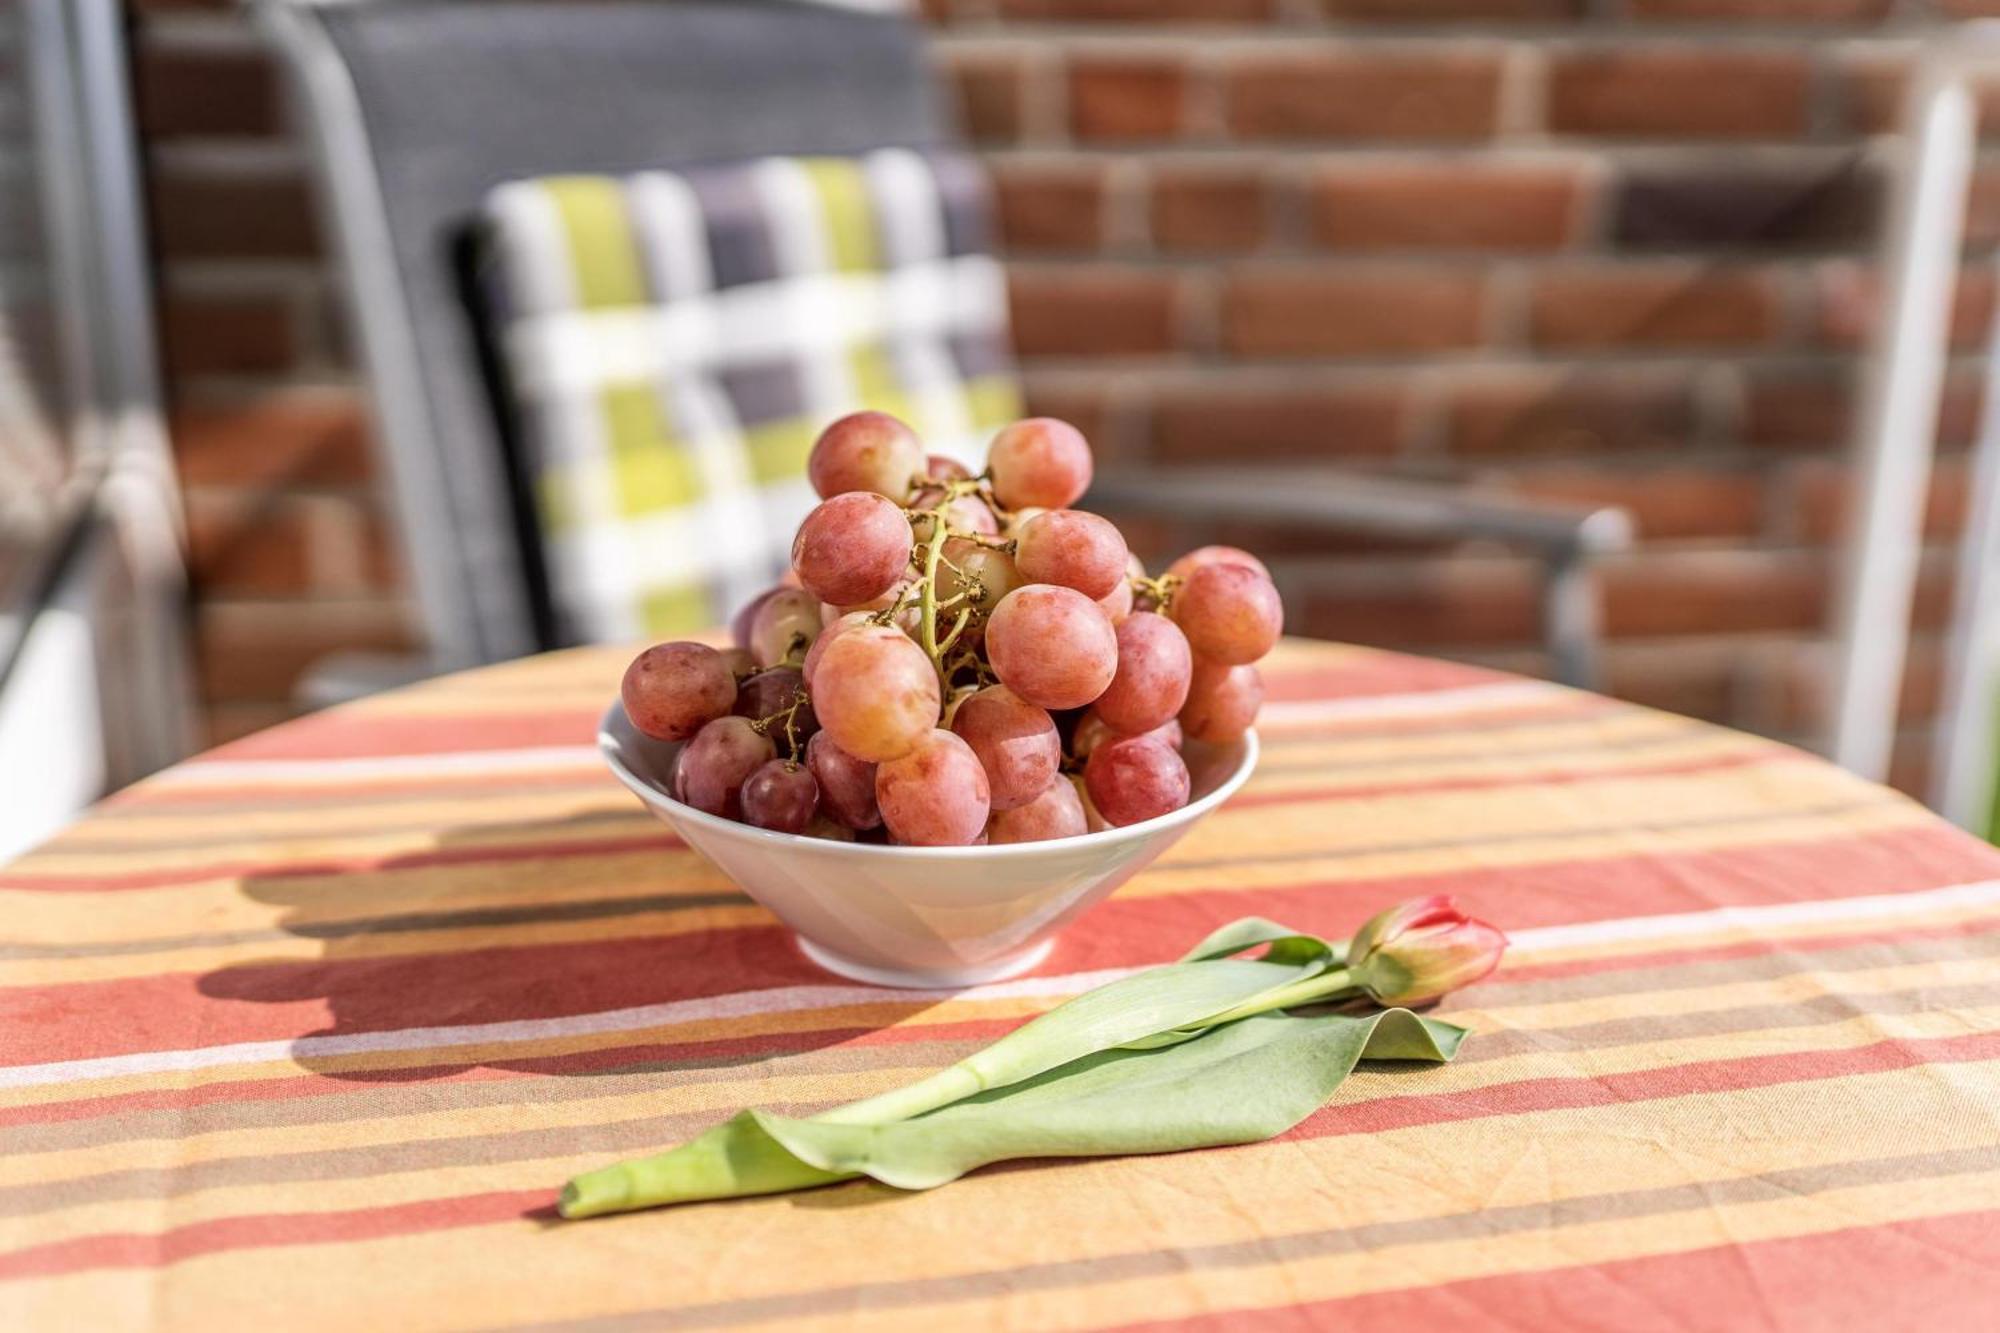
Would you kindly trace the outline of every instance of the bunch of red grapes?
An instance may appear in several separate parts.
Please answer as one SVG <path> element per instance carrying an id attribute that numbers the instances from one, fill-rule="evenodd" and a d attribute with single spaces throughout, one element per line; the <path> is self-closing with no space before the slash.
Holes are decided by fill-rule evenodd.
<path id="1" fill-rule="evenodd" d="M 621 698 L 634 727 L 660 741 L 684 741 L 673 777 L 674 797 L 708 813 L 787 833 L 913 845 L 1005 844 L 1060 838 L 1154 818 L 1186 805 L 1191 792 L 1185 747 L 1232 743 L 1254 723 L 1264 691 L 1255 663 L 1277 643 L 1283 606 L 1265 567 L 1248 552 L 1214 545 L 1191 552 L 1151 579 L 1108 519 L 1072 507 L 1092 480 L 1092 451 L 1077 429 L 1053 418 L 1019 420 L 994 436 L 983 475 L 926 451 L 911 428 L 885 413 L 861 412 L 833 422 L 814 443 L 807 472 L 822 502 L 800 525 L 786 582 L 758 596 L 735 617 L 732 649 L 675 641 L 644 650 L 625 672 Z"/>

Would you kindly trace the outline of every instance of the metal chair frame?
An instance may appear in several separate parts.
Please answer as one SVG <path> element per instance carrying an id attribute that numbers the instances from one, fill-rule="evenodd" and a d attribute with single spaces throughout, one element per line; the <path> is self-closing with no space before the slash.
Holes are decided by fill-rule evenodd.
<path id="1" fill-rule="evenodd" d="M 1906 98 L 1906 146 L 1890 204 L 1883 310 L 1867 370 L 1853 445 L 1855 494 L 1838 587 L 1835 682 L 1826 751 L 1839 764 L 1874 781 L 1887 777 L 1895 734 L 1948 347 L 1947 337 L 1978 131 L 1976 89 L 2000 76 L 2000 21 L 1964 24 L 1928 46 Z M 1946 645 L 1944 690 L 1928 803 L 1962 827 L 1985 831 L 1993 810 L 1996 754 L 1996 688 L 2000 688 L 2000 392 L 2000 320 L 1996 322 L 1987 350 L 1986 397 L 1973 451 L 1970 506 L 1956 557 L 1956 580 Z"/>

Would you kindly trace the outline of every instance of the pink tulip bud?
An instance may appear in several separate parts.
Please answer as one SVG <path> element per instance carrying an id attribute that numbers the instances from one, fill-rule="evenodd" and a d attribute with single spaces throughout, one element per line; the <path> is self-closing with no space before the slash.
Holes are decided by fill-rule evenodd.
<path id="1" fill-rule="evenodd" d="M 1346 966 L 1353 980 L 1382 1005 L 1408 1005 L 1432 999 L 1482 978 L 1496 967 L 1509 941 L 1499 929 L 1465 915 L 1448 895 L 1434 895 L 1390 908 L 1366 922 L 1353 937 Z"/>

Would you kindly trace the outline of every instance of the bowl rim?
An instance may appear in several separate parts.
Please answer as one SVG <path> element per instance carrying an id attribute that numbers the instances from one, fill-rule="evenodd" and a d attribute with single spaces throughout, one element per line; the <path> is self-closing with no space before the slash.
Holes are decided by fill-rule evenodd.
<path id="1" fill-rule="evenodd" d="M 618 739 L 611 730 L 614 719 L 639 734 L 624 714 L 622 703 L 614 698 L 600 719 L 597 738 L 600 755 L 622 783 L 650 807 L 668 807 L 676 819 L 687 819 L 701 828 L 775 849 L 801 847 L 831 855 L 882 856 L 917 861 L 933 860 L 948 861 L 1028 857 L 1060 848 L 1115 845 L 1138 840 L 1208 814 L 1240 789 L 1255 769 L 1262 747 L 1255 727 L 1243 732 L 1241 759 L 1210 792 L 1180 808 L 1148 820 L 1071 837 L 1000 845 L 915 846 L 837 841 L 766 829 L 717 816 L 683 803 L 633 771 L 617 753 Z"/>

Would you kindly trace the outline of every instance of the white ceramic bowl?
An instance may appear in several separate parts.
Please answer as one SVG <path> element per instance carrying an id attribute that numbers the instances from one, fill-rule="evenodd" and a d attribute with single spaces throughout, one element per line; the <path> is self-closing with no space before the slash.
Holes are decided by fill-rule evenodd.
<path id="1" fill-rule="evenodd" d="M 668 784 L 679 745 L 655 741 L 636 731 L 615 701 L 603 716 L 598 742 L 610 768 L 660 819 L 796 932 L 803 951 L 821 967 L 850 978 L 893 987 L 954 988 L 1019 974 L 1043 961 L 1059 929 L 1143 869 L 1242 785 L 1256 765 L 1258 744 L 1254 731 L 1226 748 L 1188 745 L 1193 797 L 1184 808 L 1150 821 L 1073 838 L 1012 845 L 936 848 L 845 843 L 764 830 L 702 812 L 671 797 Z"/>

